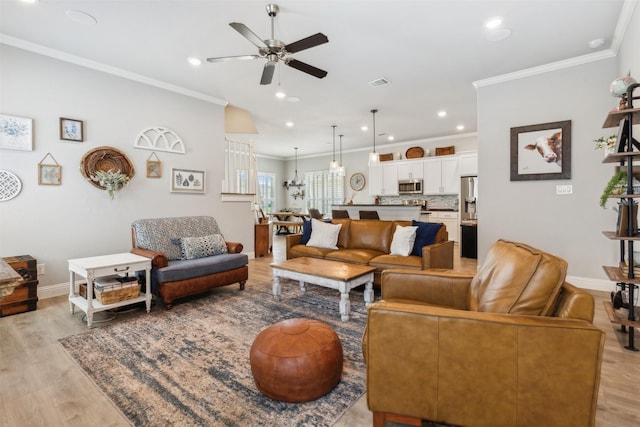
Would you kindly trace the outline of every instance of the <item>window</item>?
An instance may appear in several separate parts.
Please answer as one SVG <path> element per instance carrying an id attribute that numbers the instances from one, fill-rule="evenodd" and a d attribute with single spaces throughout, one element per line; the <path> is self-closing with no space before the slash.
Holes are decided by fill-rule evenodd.
<path id="1" fill-rule="evenodd" d="M 344 177 L 333 174 L 328 171 L 321 171 L 317 172 L 311 172 L 305 173 L 305 193 L 307 208 L 315 208 L 324 214 L 330 213 L 333 205 L 342 204 L 344 200 Z"/>
<path id="2" fill-rule="evenodd" d="M 255 192 L 256 163 L 252 145 L 251 143 L 240 142 L 225 140 L 225 173 L 223 189 L 223 193 L 254 194 Z"/>
<path id="3" fill-rule="evenodd" d="M 274 212 L 274 207 L 276 206 L 275 193 L 275 182 L 276 176 L 274 173 L 270 173 L 258 172 L 258 186 L 261 203 L 262 208 L 264 213 L 270 213 Z"/>

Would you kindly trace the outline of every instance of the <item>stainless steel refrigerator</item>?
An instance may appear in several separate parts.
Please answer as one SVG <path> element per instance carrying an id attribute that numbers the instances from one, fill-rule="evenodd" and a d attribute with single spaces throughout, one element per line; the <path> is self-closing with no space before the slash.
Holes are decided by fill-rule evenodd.
<path id="1" fill-rule="evenodd" d="M 469 176 L 467 177 L 462 177 L 460 189 L 461 193 L 461 220 L 477 220 L 477 194 L 478 180 L 477 176 Z"/>

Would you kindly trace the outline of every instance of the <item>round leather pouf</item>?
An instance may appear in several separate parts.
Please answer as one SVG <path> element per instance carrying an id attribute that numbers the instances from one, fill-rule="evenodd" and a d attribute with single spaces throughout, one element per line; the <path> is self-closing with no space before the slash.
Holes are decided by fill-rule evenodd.
<path id="1" fill-rule="evenodd" d="M 304 402 L 314 400 L 326 394 L 334 388 L 340 380 L 343 367 L 343 350 L 338 336 L 329 325 L 318 321 L 303 318 L 283 321 L 275 324 L 260 332 L 252 344 L 250 351 L 250 364 L 255 383 L 258 389 L 267 396 L 275 400 L 290 402 Z"/>

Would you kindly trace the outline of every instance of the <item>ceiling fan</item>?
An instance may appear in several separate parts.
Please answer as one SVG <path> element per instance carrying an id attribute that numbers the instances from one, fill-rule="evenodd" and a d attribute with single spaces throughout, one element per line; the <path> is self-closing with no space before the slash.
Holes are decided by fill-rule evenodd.
<path id="1" fill-rule="evenodd" d="M 213 63 L 234 60 L 245 60 L 263 58 L 267 59 L 267 64 L 264 66 L 260 84 L 265 85 L 271 84 L 276 64 L 281 60 L 287 65 L 298 70 L 319 78 L 323 78 L 327 75 L 326 71 L 289 57 L 287 55 L 317 46 L 329 42 L 327 36 L 321 33 L 317 33 L 308 37 L 286 45 L 282 41 L 275 39 L 274 32 L 274 20 L 279 10 L 278 4 L 268 4 L 266 7 L 267 14 L 271 17 L 271 38 L 264 40 L 261 39 L 244 24 L 232 21 L 229 25 L 257 47 L 259 53 L 256 55 L 247 55 L 207 58 L 207 61 Z"/>

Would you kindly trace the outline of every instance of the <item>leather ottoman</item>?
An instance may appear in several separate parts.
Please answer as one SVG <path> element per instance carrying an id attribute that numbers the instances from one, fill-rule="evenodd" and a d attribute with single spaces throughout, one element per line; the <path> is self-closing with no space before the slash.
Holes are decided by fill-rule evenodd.
<path id="1" fill-rule="evenodd" d="M 275 400 L 290 402 L 304 402 L 314 400 L 326 394 L 334 388 L 340 380 L 343 367 L 343 351 L 339 338 L 330 326 L 322 322 L 304 318 L 298 318 L 279 322 L 265 329 L 258 334 L 250 349 L 250 364 L 255 383 L 258 389 L 267 396 Z"/>

